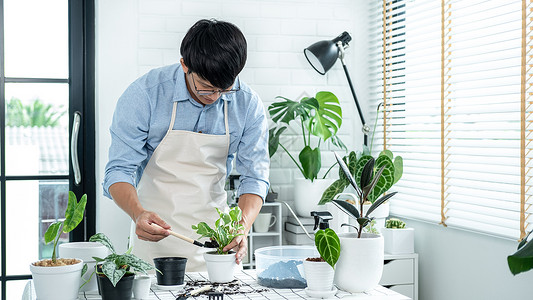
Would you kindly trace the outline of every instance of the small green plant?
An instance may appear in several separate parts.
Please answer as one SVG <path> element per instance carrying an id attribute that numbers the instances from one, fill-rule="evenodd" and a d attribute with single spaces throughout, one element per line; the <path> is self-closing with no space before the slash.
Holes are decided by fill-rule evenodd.
<path id="1" fill-rule="evenodd" d="M 391 218 L 387 220 L 386 219 L 385 228 L 396 229 L 401 229 L 406 227 L 406 226 L 405 222 L 399 219 L 395 218 Z"/>
<path id="2" fill-rule="evenodd" d="M 98 265 L 91 275 L 91 278 L 95 272 L 100 275 L 105 275 L 115 287 L 121 278 L 127 274 L 134 274 L 134 272 L 140 272 L 146 274 L 148 270 L 154 269 L 153 266 L 131 253 L 133 247 L 131 247 L 123 254 L 117 254 L 109 238 L 104 233 L 97 233 L 90 238 L 89 241 L 100 243 L 108 248 L 112 252 L 107 257 L 103 258 L 93 257 L 98 264 L 101 265 L 101 273 L 98 269 Z"/>
<path id="3" fill-rule="evenodd" d="M 305 178 L 313 181 L 318 178 L 318 174 L 321 168 L 321 156 L 320 147 L 321 143 L 329 140 L 336 146 L 341 149 L 346 149 L 346 147 L 336 135 L 342 123 L 342 112 L 338 98 L 331 92 L 322 91 L 317 93 L 315 97 L 304 97 L 298 102 L 279 96 L 275 99 L 282 99 L 283 101 L 273 103 L 268 109 L 271 117 L 276 126 L 269 130 L 269 153 L 271 158 L 280 146 L 286 152 Z M 299 121 L 304 148 L 300 151 L 297 161 L 280 141 L 280 137 L 292 121 Z M 311 147 L 311 135 L 318 137 L 316 147 Z"/>
<path id="4" fill-rule="evenodd" d="M 83 220 L 85 207 L 87 202 L 87 196 L 85 193 L 81 198 L 79 202 L 78 202 L 75 194 L 71 191 L 69 191 L 69 197 L 67 207 L 65 213 L 65 220 L 55 222 L 49 226 L 44 236 L 45 242 L 47 244 L 54 241 L 52 257 L 52 262 L 55 264 L 57 261 L 57 256 L 56 251 L 61 232 L 68 233 L 77 227 L 82 220 Z M 86 269 L 84 266 L 83 274 Z"/>
<path id="5" fill-rule="evenodd" d="M 229 244 L 234 238 L 243 234 L 244 226 L 240 222 L 242 218 L 242 211 L 238 206 L 234 206 L 228 213 L 225 213 L 216 208 L 217 213 L 219 214 L 219 219 L 215 221 L 215 226 L 213 230 L 206 222 L 201 222 L 197 225 L 192 225 L 192 229 L 196 231 L 197 234 L 201 235 L 200 239 L 204 237 L 210 238 L 218 243 L 217 254 L 226 254 L 229 252 L 224 252 L 223 248 Z"/>
<path id="6" fill-rule="evenodd" d="M 369 196 L 372 192 L 381 176 L 386 166 L 382 166 L 377 172 L 374 172 L 374 159 L 370 158 L 366 163 L 362 169 L 360 179 L 357 183 L 350 172 L 349 168 L 340 156 L 335 151 L 334 154 L 342 172 L 356 192 L 359 202 L 359 211 L 356 206 L 345 201 L 337 200 L 333 200 L 333 203 L 350 217 L 356 220 L 359 225 L 359 228 L 349 224 L 342 224 L 342 226 L 349 226 L 355 228 L 358 234 L 358 238 L 360 238 L 364 228 L 374 219 L 368 215 L 390 198 L 396 194 L 395 192 L 385 195 L 373 202 L 365 215 L 363 209 L 363 204 L 367 201 Z"/>
<path id="7" fill-rule="evenodd" d="M 335 231 L 329 228 L 324 229 L 326 230 L 318 230 L 315 234 L 315 244 L 318 251 L 321 257 L 325 261 L 333 268 L 337 262 L 340 255 L 340 240 Z"/>

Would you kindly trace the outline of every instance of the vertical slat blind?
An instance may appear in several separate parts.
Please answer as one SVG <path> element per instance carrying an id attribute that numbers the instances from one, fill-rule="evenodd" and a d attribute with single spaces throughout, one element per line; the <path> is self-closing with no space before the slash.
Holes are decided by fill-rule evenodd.
<path id="1" fill-rule="evenodd" d="M 369 33 L 373 38 L 370 47 L 373 71 L 370 82 L 372 89 L 371 100 L 376 108 L 378 103 L 383 103 L 383 113 L 379 117 L 372 151 L 376 153 L 385 148 L 404 158 L 404 176 L 392 189 L 399 192 L 390 203 L 392 214 L 503 237 L 520 239 L 531 228 L 530 222 L 533 168 L 532 84 L 532 16 L 529 0 L 471 0 L 467 1 L 451 0 L 384 0 L 369 9 L 374 20 Z"/>

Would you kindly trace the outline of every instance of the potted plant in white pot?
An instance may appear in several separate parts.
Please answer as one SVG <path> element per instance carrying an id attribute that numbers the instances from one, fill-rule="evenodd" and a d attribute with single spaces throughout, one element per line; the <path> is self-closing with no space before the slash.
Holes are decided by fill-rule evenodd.
<path id="1" fill-rule="evenodd" d="M 346 149 L 346 147 L 336 135 L 342 123 L 342 112 L 339 101 L 333 93 L 325 91 L 320 91 L 313 97 L 304 97 L 298 102 L 279 96 L 275 98 L 283 100 L 272 104 L 268 108 L 272 121 L 277 125 L 269 130 L 269 153 L 272 158 L 279 146 L 283 149 L 298 168 L 304 178 L 295 178 L 294 185 L 294 195 L 295 209 L 297 214 L 304 217 L 309 217 L 311 211 L 319 210 L 317 205 L 320 193 L 334 181 L 326 178 L 328 172 L 320 179 L 318 175 L 322 167 L 320 146 L 328 141 L 340 149 Z M 301 131 L 303 146 L 296 160 L 288 149 L 279 141 L 282 135 L 292 123 L 294 120 Z"/>
<path id="2" fill-rule="evenodd" d="M 221 283 L 229 282 L 234 279 L 233 275 L 236 264 L 235 261 L 235 254 L 233 251 L 225 252 L 222 250 L 237 236 L 243 235 L 244 227 L 241 223 L 242 215 L 241 209 L 236 205 L 227 213 L 223 212 L 216 208 L 219 215 L 219 219 L 215 221 L 214 229 L 204 222 L 201 222 L 197 225 L 192 225 L 192 229 L 202 236 L 200 238 L 206 237 L 215 241 L 218 245 L 217 250 L 204 253 L 204 258 L 206 262 L 209 280 L 212 282 Z"/>
<path id="3" fill-rule="evenodd" d="M 334 153 L 338 163 L 344 175 L 356 192 L 359 204 L 358 207 L 346 201 L 337 200 L 333 200 L 334 204 L 351 218 L 355 220 L 357 225 L 343 224 L 354 228 L 356 232 L 339 234 L 341 250 L 335 273 L 335 283 L 339 288 L 349 292 L 363 292 L 373 289 L 379 282 L 382 275 L 384 259 L 384 244 L 383 237 L 378 234 L 364 233 L 363 229 L 371 223 L 373 218 L 368 216 L 382 204 L 396 194 L 396 192 L 390 193 L 379 198 L 366 210 L 363 204 L 377 184 L 387 166 L 383 166 L 376 172 L 374 172 L 374 159 L 372 158 L 367 161 L 361 172 L 360 180 L 357 184 L 347 166 L 340 156 L 336 153 Z"/>
<path id="4" fill-rule="evenodd" d="M 30 264 L 30 268 L 35 288 L 36 295 L 39 300 L 68 300 L 77 299 L 81 281 L 81 277 L 88 267 L 83 265 L 83 260 L 78 258 L 57 258 L 56 251 L 61 232 L 68 233 L 78 226 L 83 219 L 87 200 L 87 196 L 83 195 L 78 203 L 74 193 L 69 191 L 69 197 L 67 207 L 65 213 L 65 220 L 56 222 L 50 225 L 45 234 L 45 243 L 47 244 L 53 241 L 53 251 L 51 259 L 44 259 Z M 58 282 L 62 285 L 58 288 Z"/>
<path id="5" fill-rule="evenodd" d="M 386 253 L 395 254 L 401 254 L 414 253 L 414 228 L 406 228 L 406 224 L 402 220 L 395 218 L 389 218 L 385 223 L 385 228 L 382 228 L 381 234 L 383 235 L 384 239 L 384 248 Z"/>
<path id="6" fill-rule="evenodd" d="M 325 230 L 318 230 L 315 234 L 315 245 L 321 257 L 315 258 L 308 258 L 303 262 L 305 278 L 307 282 L 307 287 L 305 290 L 308 296 L 316 298 L 327 298 L 333 296 L 337 290 L 333 285 L 334 277 L 334 269 L 340 254 L 340 241 L 335 231 L 327 227 Z"/>
<path id="7" fill-rule="evenodd" d="M 94 257 L 97 264 L 96 268 L 92 272 L 97 274 L 98 287 L 103 300 L 126 300 L 131 299 L 135 272 L 138 272 L 147 275 L 146 271 L 154 269 L 153 266 L 131 253 L 132 246 L 123 254 L 117 254 L 109 238 L 104 233 L 96 233 L 88 241 L 100 243 L 109 249 L 111 253 L 104 258 Z"/>

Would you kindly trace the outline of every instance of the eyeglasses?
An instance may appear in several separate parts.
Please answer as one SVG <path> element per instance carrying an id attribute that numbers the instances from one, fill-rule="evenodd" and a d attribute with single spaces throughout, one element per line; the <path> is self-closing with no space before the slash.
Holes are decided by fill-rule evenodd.
<path id="1" fill-rule="evenodd" d="M 222 95 L 225 95 L 237 92 L 238 91 L 240 91 L 240 82 L 237 77 L 238 86 L 239 87 L 225 90 L 217 89 L 219 90 L 208 90 L 198 89 L 195 82 L 194 77 L 191 72 L 187 73 L 190 74 L 193 82 L 194 87 L 198 95 L 212 95 L 216 93 L 218 93 Z"/>

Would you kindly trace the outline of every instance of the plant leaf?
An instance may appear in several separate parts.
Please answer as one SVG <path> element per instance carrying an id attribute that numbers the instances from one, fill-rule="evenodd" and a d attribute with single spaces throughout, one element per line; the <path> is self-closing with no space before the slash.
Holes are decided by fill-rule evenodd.
<path id="1" fill-rule="evenodd" d="M 110 240 L 105 234 L 101 233 L 98 233 L 90 237 L 89 241 L 93 242 L 97 242 L 100 243 L 105 246 L 114 254 L 116 253 L 116 252 Z"/>
<path id="2" fill-rule="evenodd" d="M 370 192 L 371 193 L 381 177 L 382 174 L 384 170 L 385 166 L 382 166 L 374 176 L 371 183 L 363 188 L 363 201 L 367 201 L 366 200 L 368 196 Z"/>
<path id="3" fill-rule="evenodd" d="M 340 240 L 334 230 L 328 228 L 324 230 L 320 230 L 315 233 L 315 244 L 320 255 L 333 269 L 338 260 L 340 253 Z"/>
<path id="4" fill-rule="evenodd" d="M 88 265 L 85 263 L 83 266 L 81 274 L 81 277 L 83 277 L 83 275 L 87 272 L 88 268 Z"/>
<path id="5" fill-rule="evenodd" d="M 87 201 L 87 196 L 85 193 L 81 198 L 78 203 L 74 193 L 71 190 L 69 193 L 69 197 L 67 209 L 72 209 L 67 216 L 66 212 L 66 218 L 64 222 L 63 232 L 67 233 L 71 231 L 78 226 L 81 221 L 82 221 L 84 217 L 84 213 Z M 72 205 L 70 204 L 72 201 Z"/>
<path id="6" fill-rule="evenodd" d="M 371 158 L 365 164 L 361 173 L 361 177 L 359 183 L 360 183 L 359 187 L 360 187 L 362 191 L 364 187 L 365 187 L 371 182 L 373 173 L 374 165 L 374 160 L 375 159 Z"/>
<path id="7" fill-rule="evenodd" d="M 192 229 L 196 231 L 197 235 L 198 234 L 202 236 L 199 238 L 206 237 L 212 238 L 214 236 L 214 232 L 205 222 L 201 222 L 196 226 L 192 225 Z"/>
<path id="8" fill-rule="evenodd" d="M 318 204 L 319 205 L 323 205 L 327 203 L 332 201 L 335 196 L 340 193 L 342 193 L 347 186 L 349 182 L 346 182 L 341 179 L 334 181 L 326 190 L 325 190 Z"/>
<path id="9" fill-rule="evenodd" d="M 116 285 L 125 274 L 126 273 L 126 269 L 118 267 L 114 261 L 107 261 L 103 263 L 102 267 L 102 271 L 108 278 L 110 280 L 114 287 L 116 287 Z"/>
<path id="10" fill-rule="evenodd" d="M 367 211 L 365 216 L 367 216 L 382 204 L 397 193 L 398 192 L 392 192 L 392 193 L 382 196 L 382 197 L 374 202 Z"/>
<path id="11" fill-rule="evenodd" d="M 393 158 L 393 154 L 392 151 L 391 151 L 387 149 L 383 150 L 379 155 L 380 156 L 385 156 L 389 157 L 392 162 Z"/>
<path id="12" fill-rule="evenodd" d="M 122 264 L 127 265 L 133 269 L 133 271 L 140 272 L 147 274 L 146 271 L 153 269 L 154 269 L 154 267 L 148 263 L 143 260 L 132 254 L 125 254 L 121 256 L 121 262 Z"/>
<path id="13" fill-rule="evenodd" d="M 315 98 L 302 99 L 299 103 L 305 104 L 308 109 L 316 109 L 314 117 L 309 118 L 307 122 L 306 122 L 309 132 L 315 136 L 322 138 L 324 141 L 336 134 L 342 123 L 342 110 L 338 99 L 332 92 L 322 91 L 316 94 Z"/>
<path id="14" fill-rule="evenodd" d="M 236 206 L 230 210 L 229 213 L 230 216 L 232 221 L 234 222 L 238 222 L 241 221 L 242 215 L 242 210 L 237 206 Z"/>
<path id="15" fill-rule="evenodd" d="M 334 154 L 341 170 L 342 170 L 345 176 L 348 180 L 349 182 L 356 191 L 360 191 L 359 190 L 347 166 L 341 157 L 334 151 Z"/>
<path id="16" fill-rule="evenodd" d="M 394 169 L 394 165 L 391 159 L 387 156 L 381 154 L 376 160 L 374 169 L 377 169 L 385 166 L 385 167 L 375 187 L 369 195 L 366 199 L 373 203 L 378 198 L 391 188 L 393 184 L 395 171 Z"/>
<path id="17" fill-rule="evenodd" d="M 519 245 L 518 250 L 513 254 L 508 256 L 507 259 L 508 265 L 511 272 L 514 275 L 533 269 L 533 242 L 527 240 L 531 231 L 523 240 Z"/>
<path id="18" fill-rule="evenodd" d="M 44 237 L 45 239 L 45 243 L 47 244 L 54 240 L 58 234 L 60 230 L 62 223 L 63 222 L 57 221 L 59 222 L 55 222 L 50 225 L 45 233 Z"/>
<path id="19" fill-rule="evenodd" d="M 279 139 L 281 135 L 287 128 L 286 126 L 283 126 L 279 127 L 275 127 L 270 129 L 269 132 L 269 145 L 268 143 L 269 149 L 269 156 L 272 157 L 276 152 L 278 148 L 279 144 Z"/>
<path id="20" fill-rule="evenodd" d="M 305 146 L 302 150 L 299 155 L 299 159 L 302 166 L 303 172 L 304 177 L 312 181 L 317 178 L 319 172 L 321 167 L 321 154 L 319 148 L 311 149 L 311 147 Z"/>
<path id="21" fill-rule="evenodd" d="M 277 96 L 276 99 L 283 99 L 286 101 L 276 102 L 272 104 L 268 107 L 269 113 L 273 122 L 278 123 L 278 121 L 288 124 L 292 121 L 295 120 L 296 116 L 300 116 L 303 120 L 307 120 L 309 118 L 309 114 L 307 110 L 301 103 L 285 98 L 286 97 Z"/>
<path id="22" fill-rule="evenodd" d="M 373 157 L 369 155 L 363 155 L 357 160 L 356 167 L 356 171 L 354 176 L 355 182 L 360 183 L 361 181 L 362 173 L 364 168 L 366 164 L 369 160 L 373 159 Z"/>
<path id="23" fill-rule="evenodd" d="M 340 209 L 344 212 L 350 217 L 357 220 L 360 216 L 359 212 L 355 206 L 345 201 L 339 200 L 333 200 L 332 202 Z"/>
<path id="24" fill-rule="evenodd" d="M 397 183 L 402 176 L 403 174 L 403 159 L 401 156 L 397 156 L 394 160 L 394 178 L 393 185 Z"/>
<path id="25" fill-rule="evenodd" d="M 347 150 L 347 148 L 345 144 L 342 141 L 337 135 L 332 135 L 330 139 L 331 143 L 337 147 L 338 148 L 343 150 Z"/>

